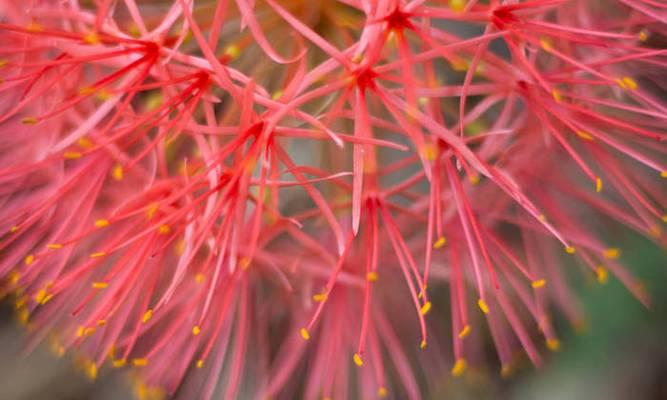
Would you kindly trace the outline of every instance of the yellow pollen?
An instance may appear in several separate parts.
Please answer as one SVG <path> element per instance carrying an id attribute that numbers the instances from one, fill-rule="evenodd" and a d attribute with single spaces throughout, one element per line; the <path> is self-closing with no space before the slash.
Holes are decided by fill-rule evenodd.
<path id="1" fill-rule="evenodd" d="M 162 223 L 158 229 L 159 234 L 165 235 L 170 233 L 171 229 L 169 225 L 163 224 Z"/>
<path id="2" fill-rule="evenodd" d="M 200 369 L 203 367 L 204 363 L 205 362 L 201 359 L 199 359 L 198 361 L 197 359 L 196 366 L 199 370 Z"/>
<path id="3" fill-rule="evenodd" d="M 301 328 L 300 331 L 300 333 L 302 337 L 304 340 L 308 340 L 310 339 L 310 335 L 307 329 L 305 328 Z"/>
<path id="4" fill-rule="evenodd" d="M 386 388 L 384 387 L 379 387 L 377 393 L 378 397 L 383 398 L 385 398 L 386 397 L 388 393 Z"/>
<path id="5" fill-rule="evenodd" d="M 547 219 L 545 215 L 543 214 L 539 214 L 538 216 L 538 220 L 544 223 Z"/>
<path id="6" fill-rule="evenodd" d="M 61 249 L 63 246 L 64 245 L 53 243 L 49 244 L 47 244 L 46 248 L 53 250 Z"/>
<path id="7" fill-rule="evenodd" d="M 544 37 L 540 39 L 540 44 L 543 50 L 547 52 L 549 52 L 553 50 L 553 47 L 551 42 L 549 38 L 546 38 Z"/>
<path id="8" fill-rule="evenodd" d="M 95 328 L 93 327 L 88 327 L 84 329 L 83 334 L 85 336 L 90 336 L 95 332 Z"/>
<path id="9" fill-rule="evenodd" d="M 571 254 L 575 254 L 576 250 L 574 247 L 570 246 L 566 246 L 565 249 L 566 253 Z"/>
<path id="10" fill-rule="evenodd" d="M 557 103 L 561 103 L 562 101 L 562 97 L 560 93 L 557 89 L 553 89 L 551 92 L 551 94 L 553 98 Z"/>
<path id="11" fill-rule="evenodd" d="M 85 137 L 81 137 L 77 142 L 77 144 L 81 147 L 85 149 L 89 149 L 95 146 L 94 145 L 94 144 L 89 138 Z"/>
<path id="12" fill-rule="evenodd" d="M 76 337 L 81 337 L 83 336 L 85 331 L 85 327 L 81 326 L 77 329 Z"/>
<path id="13" fill-rule="evenodd" d="M 604 257 L 610 259 L 615 259 L 619 258 L 620 254 L 620 249 L 616 248 L 607 248 L 609 249 L 605 249 L 603 253 Z"/>
<path id="14" fill-rule="evenodd" d="M 0 68 L 3 68 L 6 64 L 7 66 L 8 60 L 4 59 L 0 59 Z"/>
<path id="15" fill-rule="evenodd" d="M 589 141 L 593 141 L 594 139 L 594 137 L 587 132 L 579 130 L 575 132 L 577 136 L 579 136 L 581 139 Z"/>
<path id="16" fill-rule="evenodd" d="M 640 42 L 645 42 L 648 38 L 648 33 L 645 29 L 640 31 L 638 37 Z"/>
<path id="17" fill-rule="evenodd" d="M 363 361 L 361 357 L 358 353 L 355 353 L 353 356 L 354 363 L 359 367 L 362 367 L 363 365 Z"/>
<path id="18" fill-rule="evenodd" d="M 665 171 L 661 171 L 660 176 L 663 178 L 667 178 L 667 170 Z"/>
<path id="19" fill-rule="evenodd" d="M 192 334 L 195 336 L 199 335 L 201 332 L 201 330 L 199 326 L 194 326 L 192 329 Z"/>
<path id="20" fill-rule="evenodd" d="M 122 165 L 118 164 L 116 164 L 112 169 L 111 174 L 113 179 L 117 181 L 119 181 L 123 179 L 124 175 L 124 173 Z"/>
<path id="21" fill-rule="evenodd" d="M 104 88 L 102 88 L 97 92 L 96 97 L 98 100 L 103 101 L 109 100 L 111 98 L 112 94 L 110 91 Z"/>
<path id="22" fill-rule="evenodd" d="M 110 221 L 106 219 L 100 219 L 95 221 L 95 227 L 100 228 L 107 227 L 110 223 Z"/>
<path id="23" fill-rule="evenodd" d="M 368 272 L 366 277 L 368 281 L 373 282 L 374 282 L 378 281 L 379 277 L 377 273 L 378 272 L 372 271 L 370 272 Z"/>
<path id="24" fill-rule="evenodd" d="M 471 332 L 471 328 L 470 325 L 465 325 L 463 329 L 460 331 L 458 335 L 459 339 L 463 339 L 467 337 L 470 333 Z"/>
<path id="25" fill-rule="evenodd" d="M 106 255 L 106 253 L 102 251 L 98 252 L 96 252 L 91 254 L 90 257 L 93 258 L 97 258 L 102 257 Z"/>
<path id="26" fill-rule="evenodd" d="M 11 227 L 9 231 L 11 233 L 16 233 L 14 232 L 18 231 L 19 227 L 15 225 Z"/>
<path id="27" fill-rule="evenodd" d="M 470 174 L 469 176 L 468 174 L 468 179 L 471 185 L 477 185 L 480 181 L 480 176 L 477 174 Z"/>
<path id="28" fill-rule="evenodd" d="M 421 154 L 423 158 L 429 161 L 434 161 L 437 157 L 437 147 L 430 143 L 428 143 L 423 146 L 421 150 Z"/>
<path id="29" fill-rule="evenodd" d="M 96 92 L 96 88 L 92 86 L 86 86 L 79 89 L 79 94 L 85 96 L 91 95 L 92 94 Z"/>
<path id="30" fill-rule="evenodd" d="M 117 359 L 119 360 L 115 360 L 112 362 L 112 366 L 115 368 L 121 368 L 125 366 L 127 361 L 125 360 L 127 359 Z"/>
<path id="31" fill-rule="evenodd" d="M 595 190 L 597 193 L 601 192 L 603 184 L 601 179 L 599 178 L 600 177 L 596 178 L 596 183 Z"/>
<path id="32" fill-rule="evenodd" d="M 538 279 L 540 280 L 533 281 L 531 284 L 532 287 L 535 288 L 535 289 L 544 287 L 546 284 L 546 280 L 544 279 Z"/>
<path id="33" fill-rule="evenodd" d="M 37 303 L 42 305 L 47 303 L 52 297 L 52 294 L 48 294 L 47 290 L 45 289 L 41 289 L 35 294 L 34 298 Z"/>
<path id="34" fill-rule="evenodd" d="M 102 43 L 101 42 L 99 36 L 96 32 L 92 31 L 83 36 L 83 41 L 88 44 L 95 45 Z"/>
<path id="35" fill-rule="evenodd" d="M 284 92 L 282 91 L 284 90 L 276 90 L 272 95 L 272 100 L 279 100 L 282 96 Z"/>
<path id="36" fill-rule="evenodd" d="M 26 256 L 24 260 L 25 265 L 30 265 L 34 262 L 35 258 L 35 256 L 31 254 L 27 256 Z"/>
<path id="37" fill-rule="evenodd" d="M 635 90 L 639 87 L 638 86 L 635 80 L 627 76 L 622 78 L 622 82 L 624 83 L 626 88 L 630 90 Z"/>
<path id="38" fill-rule="evenodd" d="M 22 125 L 23 124 L 28 125 L 32 125 L 37 124 L 38 120 L 36 117 L 26 117 L 21 120 Z"/>
<path id="39" fill-rule="evenodd" d="M 142 367 L 147 365 L 148 364 L 148 360 L 145 358 L 136 358 L 132 360 L 132 362 L 133 366 L 138 367 Z"/>
<path id="40" fill-rule="evenodd" d="M 426 349 L 427 345 L 427 344 L 426 340 L 422 340 L 420 343 L 420 347 L 422 350 Z"/>
<path id="41" fill-rule="evenodd" d="M 39 32 L 40 32 L 44 30 L 44 27 L 40 24 L 36 22 L 31 22 L 26 26 L 26 30 L 29 32 L 34 32 L 32 33 Z"/>
<path id="42" fill-rule="evenodd" d="M 434 243 L 433 247 L 436 249 L 442 248 L 446 243 L 446 238 L 443 236 L 442 236 Z"/>
<path id="43" fill-rule="evenodd" d="M 63 155 L 64 159 L 72 160 L 81 158 L 82 157 L 82 153 L 78 152 L 65 152 Z"/>
<path id="44" fill-rule="evenodd" d="M 603 266 L 598 266 L 595 271 L 598 283 L 603 285 L 607 283 L 608 281 L 608 273 L 607 269 Z"/>
<path id="45" fill-rule="evenodd" d="M 322 302 L 326 300 L 327 298 L 327 294 L 325 293 L 322 293 L 318 294 L 312 295 L 313 301 L 318 302 Z"/>
<path id="46" fill-rule="evenodd" d="M 485 301 L 485 300 L 480 298 L 478 301 L 478 305 L 481 310 L 484 314 L 488 314 L 489 313 L 489 309 L 488 305 Z"/>
<path id="47" fill-rule="evenodd" d="M 204 282 L 205 278 L 205 275 L 203 273 L 199 273 L 195 275 L 195 281 L 200 284 Z"/>
<path id="48" fill-rule="evenodd" d="M 86 373 L 87 377 L 91 380 L 95 380 L 96 379 L 98 370 L 96 365 L 94 362 L 90 362 L 86 368 Z"/>
<path id="49" fill-rule="evenodd" d="M 233 44 L 228 46 L 224 49 L 224 54 L 232 60 L 238 58 L 240 55 L 240 48 L 236 45 Z"/>
<path id="50" fill-rule="evenodd" d="M 550 338 L 546 340 L 546 344 L 548 349 L 553 352 L 556 352 L 560 350 L 560 342 L 558 339 L 554 338 Z"/>
<path id="51" fill-rule="evenodd" d="M 18 271 L 11 271 L 8 277 L 9 281 L 11 285 L 16 285 L 20 279 L 21 275 Z"/>
<path id="52" fill-rule="evenodd" d="M 101 327 L 106 325 L 107 321 L 103 319 L 101 319 L 97 321 L 96 324 Z"/>
<path id="53" fill-rule="evenodd" d="M 241 257 L 239 261 L 239 265 L 241 269 L 242 270 L 246 270 L 250 267 L 251 263 L 251 262 L 250 258 L 246 257 Z"/>
<path id="54" fill-rule="evenodd" d="M 30 316 L 30 312 L 26 309 L 25 308 L 21 310 L 20 310 L 18 314 L 17 315 L 17 319 L 19 323 L 23 326 L 27 326 L 29 321 Z"/>
<path id="55" fill-rule="evenodd" d="M 142 322 L 145 323 L 146 323 L 151 319 L 153 315 L 153 311 L 152 309 L 148 309 L 144 314 L 142 318 Z"/>
<path id="56" fill-rule="evenodd" d="M 421 307 L 420 312 L 422 315 L 426 315 L 431 309 L 432 307 L 432 303 L 429 301 L 428 301 Z"/>
<path id="57" fill-rule="evenodd" d="M 460 377 L 465 371 L 467 366 L 467 362 L 462 358 L 458 358 L 460 359 L 457 359 L 451 371 L 452 376 L 456 377 Z"/>
<path id="58" fill-rule="evenodd" d="M 159 204 L 157 203 L 152 203 L 152 204 L 148 206 L 147 213 L 147 219 L 149 219 L 149 220 L 153 218 L 159 207 Z"/>
<path id="59" fill-rule="evenodd" d="M 450 9 L 455 12 L 462 12 L 465 8 L 466 4 L 466 0 L 449 0 L 448 4 Z"/>
<path id="60" fill-rule="evenodd" d="M 110 285 L 106 282 L 93 282 L 92 285 L 93 288 L 96 289 L 104 289 L 108 287 Z"/>

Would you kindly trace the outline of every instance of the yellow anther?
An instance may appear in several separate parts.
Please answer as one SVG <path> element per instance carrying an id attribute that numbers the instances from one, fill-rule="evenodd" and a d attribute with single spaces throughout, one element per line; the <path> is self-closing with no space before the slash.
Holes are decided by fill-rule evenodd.
<path id="1" fill-rule="evenodd" d="M 466 0 L 449 0 L 448 4 L 450 9 L 455 12 L 460 12 L 464 11 L 466 4 Z"/>
<path id="2" fill-rule="evenodd" d="M 431 143 L 425 143 L 421 149 L 421 154 L 423 158 L 429 161 L 432 161 L 436 159 L 438 154 L 438 150 L 436 146 Z"/>
<path id="3" fill-rule="evenodd" d="M 434 248 L 437 249 L 442 248 L 446 243 L 446 238 L 443 236 L 441 236 L 433 245 Z"/>
<path id="4" fill-rule="evenodd" d="M 240 55 L 240 49 L 237 45 L 231 44 L 224 49 L 224 55 L 233 60 L 234 59 L 238 58 Z"/>
<path id="5" fill-rule="evenodd" d="M 81 147 L 85 149 L 89 149 L 93 147 L 94 147 L 94 143 L 88 138 L 87 137 L 83 137 L 79 139 L 78 138 L 77 144 Z"/>
<path id="6" fill-rule="evenodd" d="M 63 155 L 64 159 L 71 160 L 78 159 L 82 157 L 82 153 L 80 152 L 65 152 Z"/>
<path id="7" fill-rule="evenodd" d="M 14 270 L 9 273 L 8 278 L 9 282 L 12 286 L 17 284 L 20 279 L 21 275 L 19 272 Z"/>
<path id="8" fill-rule="evenodd" d="M 93 327 L 88 327 L 83 330 L 83 335 L 86 336 L 90 336 L 95 333 L 95 328 Z"/>
<path id="9" fill-rule="evenodd" d="M 34 262 L 35 258 L 35 256 L 31 254 L 27 256 L 26 256 L 24 260 L 25 265 L 30 265 Z"/>
<path id="10" fill-rule="evenodd" d="M 97 89 L 93 86 L 86 86 L 79 89 L 79 94 L 85 96 L 91 95 L 95 93 Z"/>
<path id="11" fill-rule="evenodd" d="M 185 250 L 185 241 L 182 239 L 181 239 L 177 241 L 174 247 L 174 252 L 178 257 L 182 256 Z"/>
<path id="12" fill-rule="evenodd" d="M 463 339 L 467 337 L 470 334 L 471 330 L 471 326 L 469 325 L 465 325 L 458 335 L 459 339 Z"/>
<path id="13" fill-rule="evenodd" d="M 383 398 L 385 398 L 388 394 L 388 392 L 386 388 L 384 387 L 379 387 L 377 393 L 378 397 Z"/>
<path id="14" fill-rule="evenodd" d="M 164 99 L 161 93 L 157 92 L 152 92 L 147 98 L 145 102 L 145 106 L 148 112 L 149 111 L 153 111 L 159 108 L 162 104 L 164 100 Z"/>
<path id="15" fill-rule="evenodd" d="M 608 248 L 604 250 L 603 254 L 605 258 L 611 259 L 615 259 L 619 258 L 621 252 L 619 248 Z"/>
<path id="16" fill-rule="evenodd" d="M 594 139 L 594 137 L 587 132 L 579 130 L 575 131 L 576 135 L 580 137 L 581 139 L 589 141 L 593 141 Z"/>
<path id="17" fill-rule="evenodd" d="M 112 361 L 112 366 L 115 368 L 121 368 L 125 366 L 127 362 L 126 359 L 118 359 Z"/>
<path id="18" fill-rule="evenodd" d="M 108 90 L 104 88 L 102 88 L 97 92 L 95 97 L 99 100 L 101 101 L 105 101 L 110 99 L 112 95 L 112 93 Z"/>
<path id="19" fill-rule="evenodd" d="M 300 331 L 300 333 L 302 337 L 304 340 L 308 340 L 310 339 L 310 335 L 307 329 L 305 328 L 301 328 Z"/>
<path id="20" fill-rule="evenodd" d="M 507 364 L 503 364 L 501 367 L 501 369 L 500 374 L 502 378 L 508 378 L 512 376 L 514 371 L 513 367 L 511 365 Z"/>
<path id="21" fill-rule="evenodd" d="M 635 90 L 639 87 L 638 86 L 637 82 L 633 79 L 627 76 L 622 78 L 622 81 L 627 89 L 631 90 Z"/>
<path id="22" fill-rule="evenodd" d="M 86 375 L 90 380 L 96 380 L 98 371 L 97 366 L 94 362 L 90 362 L 85 369 Z"/>
<path id="23" fill-rule="evenodd" d="M 102 257 L 106 255 L 106 252 L 100 251 L 99 252 L 95 252 L 90 254 L 90 257 L 93 258 L 97 258 Z"/>
<path id="24" fill-rule="evenodd" d="M 480 298 L 478 301 L 478 305 L 481 310 L 484 314 L 488 314 L 489 313 L 489 309 L 488 305 L 485 300 Z"/>
<path id="25" fill-rule="evenodd" d="M 41 289 L 35 294 L 34 298 L 37 303 L 42 305 L 47 303 L 52 297 L 52 295 L 48 293 L 46 289 Z"/>
<path id="26" fill-rule="evenodd" d="M 44 27 L 40 24 L 36 22 L 31 22 L 26 26 L 26 30 L 29 32 L 34 32 L 32 33 L 38 32 L 42 32 L 44 29 Z"/>
<path id="27" fill-rule="evenodd" d="M 192 329 L 192 334 L 195 336 L 199 335 L 201 332 L 201 328 L 198 326 L 194 326 Z"/>
<path id="28" fill-rule="evenodd" d="M 355 353 L 353 356 L 354 363 L 359 367 L 362 367 L 363 365 L 363 361 L 360 355 L 361 354 Z"/>
<path id="29" fill-rule="evenodd" d="M 430 301 L 426 301 L 428 302 L 424 303 L 420 310 L 420 312 L 422 315 L 426 315 L 431 309 L 432 308 L 432 304 Z"/>
<path id="30" fill-rule="evenodd" d="M 551 351 L 555 352 L 560 350 L 561 345 L 559 340 L 555 338 L 550 338 L 546 340 L 546 342 L 547 348 Z"/>
<path id="31" fill-rule="evenodd" d="M 375 282 L 378 281 L 379 277 L 377 272 L 373 271 L 369 272 L 368 272 L 366 276 L 366 279 L 371 282 Z"/>
<path id="32" fill-rule="evenodd" d="M 574 247 L 570 246 L 566 246 L 565 249 L 566 253 L 570 254 L 574 254 L 576 253 L 576 249 Z"/>
<path id="33" fill-rule="evenodd" d="M 540 44 L 543 50 L 547 52 L 551 52 L 553 49 L 553 47 L 550 39 L 544 37 L 540 39 Z"/>
<path id="34" fill-rule="evenodd" d="M 648 33 L 645 29 L 640 31 L 638 37 L 640 42 L 645 42 L 648 38 Z"/>
<path id="35" fill-rule="evenodd" d="M 26 117 L 21 120 L 22 125 L 23 124 L 28 125 L 33 125 L 37 123 L 38 121 L 39 120 L 35 117 Z"/>
<path id="36" fill-rule="evenodd" d="M 199 370 L 200 369 L 203 367 L 204 363 L 205 362 L 201 359 L 199 359 L 198 361 L 197 359 L 196 366 Z"/>
<path id="37" fill-rule="evenodd" d="M 538 218 L 539 221 L 545 223 L 547 219 L 545 215 L 544 214 L 540 214 L 539 213 Z"/>
<path id="38" fill-rule="evenodd" d="M 77 330 L 76 335 L 77 337 L 81 337 L 84 336 L 85 328 L 84 326 L 79 326 Z"/>
<path id="39" fill-rule="evenodd" d="M 312 296 L 313 301 L 318 302 L 322 302 L 326 300 L 327 298 L 327 294 L 325 293 L 320 293 Z"/>
<path id="40" fill-rule="evenodd" d="M 0 68 L 2 68 L 8 64 L 8 60 L 4 59 L 0 59 Z"/>
<path id="41" fill-rule="evenodd" d="M 103 319 L 101 319 L 96 322 L 97 326 L 101 327 L 106 325 L 107 323 L 107 321 Z"/>
<path id="42" fill-rule="evenodd" d="M 561 103 L 562 102 L 562 98 L 561 94 L 557 89 L 553 89 L 551 92 L 551 94 L 553 98 L 557 103 Z"/>
<path id="43" fill-rule="evenodd" d="M 598 283 L 603 285 L 607 283 L 608 281 L 608 273 L 607 269 L 603 266 L 597 266 L 595 272 Z"/>
<path id="44" fill-rule="evenodd" d="M 424 350 L 427 348 L 427 344 L 426 340 L 422 340 L 420 343 L 420 347 L 423 351 Z"/>
<path id="45" fill-rule="evenodd" d="M 598 177 L 597 179 L 596 177 L 595 190 L 597 193 L 601 192 L 603 185 L 601 178 Z"/>
<path id="46" fill-rule="evenodd" d="M 148 363 L 148 359 L 144 358 L 136 358 L 132 360 L 132 362 L 133 366 L 138 367 L 142 367 L 147 365 Z"/>
<path id="47" fill-rule="evenodd" d="M 451 66 L 454 71 L 460 72 L 464 72 L 468 70 L 469 66 L 469 61 L 463 58 L 459 57 L 455 57 L 450 60 L 449 61 Z"/>
<path id="48" fill-rule="evenodd" d="M 200 284 L 204 282 L 205 278 L 205 275 L 203 273 L 199 273 L 195 275 L 195 281 Z"/>
<path id="49" fill-rule="evenodd" d="M 531 282 L 531 286 L 536 289 L 544 287 L 546 284 L 546 280 L 544 279 L 541 279 Z"/>
<path id="50" fill-rule="evenodd" d="M 92 31 L 83 36 L 83 41 L 88 44 L 95 45 L 102 43 L 101 42 L 99 35 L 94 31 Z"/>
<path id="51" fill-rule="evenodd" d="M 243 270 L 245 271 L 246 270 L 250 267 L 251 263 L 251 259 L 248 257 L 241 257 L 239 260 L 239 267 Z"/>
<path id="52" fill-rule="evenodd" d="M 63 246 L 62 244 L 52 243 L 46 245 L 47 248 L 53 250 L 61 249 Z"/>
<path id="53" fill-rule="evenodd" d="M 105 219 L 100 219 L 95 221 L 95 227 L 100 228 L 106 227 L 109 226 L 110 222 L 109 220 Z"/>
<path id="54" fill-rule="evenodd" d="M 158 230 L 159 234 L 165 235 L 170 233 L 171 231 L 171 230 L 170 226 L 166 224 L 163 224 L 159 226 Z"/>
<path id="55" fill-rule="evenodd" d="M 153 315 L 153 311 L 152 309 L 148 309 L 144 314 L 142 318 L 142 322 L 145 323 L 146 323 L 151 319 Z"/>
<path id="56" fill-rule="evenodd" d="M 157 203 L 151 203 L 148 207 L 146 212 L 147 218 L 149 220 L 153 218 L 159 207 L 159 204 Z"/>
<path id="57" fill-rule="evenodd" d="M 19 311 L 16 316 L 18 322 L 23 326 L 27 326 L 29 321 L 30 315 L 30 313 L 27 308 L 24 308 Z"/>
<path id="58" fill-rule="evenodd" d="M 117 181 L 119 181 L 123 179 L 124 175 L 124 173 L 122 165 L 118 164 L 116 164 L 112 169 L 111 174 L 113 179 Z"/>
<path id="59" fill-rule="evenodd" d="M 15 225 L 11 227 L 9 231 L 11 233 L 16 233 L 14 232 L 18 231 L 19 227 Z"/>
<path id="60" fill-rule="evenodd" d="M 474 173 L 469 175 L 468 176 L 468 181 L 473 185 L 477 185 L 480 181 L 480 177 L 478 174 Z"/>
<path id="61" fill-rule="evenodd" d="M 92 285 L 93 288 L 96 289 L 104 289 L 108 287 L 110 285 L 106 282 L 93 282 Z"/>
<path id="62" fill-rule="evenodd" d="M 271 97 L 273 101 L 274 100 L 277 100 L 281 98 L 284 93 L 283 90 L 278 90 L 274 92 Z"/>
<path id="63" fill-rule="evenodd" d="M 667 170 L 663 171 L 662 170 L 660 174 L 661 178 L 667 178 Z"/>
<path id="64" fill-rule="evenodd" d="M 467 367 L 467 363 L 465 359 L 461 358 L 460 358 L 458 359 L 457 359 L 451 371 L 452 376 L 456 377 L 460 377 L 465 371 Z"/>

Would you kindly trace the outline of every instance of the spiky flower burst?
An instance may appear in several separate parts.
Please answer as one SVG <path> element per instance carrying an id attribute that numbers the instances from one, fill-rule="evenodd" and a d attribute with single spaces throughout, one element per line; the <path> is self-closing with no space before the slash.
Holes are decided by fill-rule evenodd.
<path id="1" fill-rule="evenodd" d="M 143 378 L 136 390 L 143 398 L 178 393 L 187 398 L 418 398 L 433 388 L 446 369 L 458 377 L 469 365 L 484 362 L 483 342 L 494 340 L 502 373 L 510 374 L 520 349 L 538 366 L 543 346 L 556 351 L 560 345 L 550 315 L 559 310 L 577 327 L 585 320 L 567 284 L 575 259 L 585 278 L 621 280 L 641 301 L 648 301 L 640 285 L 619 262 L 618 231 L 629 227 L 664 246 L 667 102 L 667 7 L 658 0 L 567 1 L 344 0 L 150 0 L 0 0 L 0 277 L 4 277 L 4 294 L 13 294 L 19 320 L 33 332 L 34 344 L 47 339 L 58 355 L 72 349 L 92 379 L 103 366 L 134 368 Z"/>

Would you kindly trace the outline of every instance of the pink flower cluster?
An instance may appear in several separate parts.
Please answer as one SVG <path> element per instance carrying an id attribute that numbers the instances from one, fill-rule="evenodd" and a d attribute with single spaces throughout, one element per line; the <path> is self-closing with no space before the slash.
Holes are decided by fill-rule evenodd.
<path id="1" fill-rule="evenodd" d="M 71 349 L 91 379 L 106 367 L 130 368 L 142 377 L 136 393 L 147 399 L 177 393 L 186 398 L 419 398 L 434 389 L 445 372 L 460 377 L 468 366 L 489 363 L 484 344 L 494 341 L 501 374 L 508 374 L 524 356 L 540 366 L 543 348 L 559 349 L 552 314 L 561 312 L 576 328 L 586 321 L 568 284 L 569 279 L 620 280 L 643 302 L 649 301 L 640 284 L 619 262 L 618 236 L 630 228 L 663 246 L 667 168 L 667 4 L 659 0 L 149 0 L 0 0 L 0 275 L 3 293 L 13 296 L 19 320 L 31 331 L 32 344 L 48 341 L 59 356 Z"/>

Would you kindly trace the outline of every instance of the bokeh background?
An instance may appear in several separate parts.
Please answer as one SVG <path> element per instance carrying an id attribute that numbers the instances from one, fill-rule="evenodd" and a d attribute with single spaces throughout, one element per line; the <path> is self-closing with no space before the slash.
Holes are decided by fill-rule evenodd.
<path id="1" fill-rule="evenodd" d="M 443 378 L 437 391 L 427 396 L 431 399 L 466 400 L 534 400 L 667 400 L 667 264 L 664 250 L 630 233 L 621 239 L 623 261 L 644 284 L 652 300 L 651 308 L 645 308 L 617 281 L 612 278 L 606 285 L 599 285 L 593 280 L 575 280 L 573 283 L 588 317 L 584 331 L 576 332 L 562 321 L 556 321 L 562 338 L 561 350 L 548 356 L 544 367 L 537 369 L 527 364 L 520 367 L 511 378 L 501 378 L 497 371 L 469 370 L 463 378 Z M 5 303 L 1 306 L 0 323 L 0 400 L 112 400 L 133 398 L 131 378 L 118 371 L 102 370 L 96 382 L 90 382 L 76 367 L 70 357 L 56 358 L 45 345 L 27 355 L 24 351 L 25 333 L 13 320 L 11 307 Z"/>

